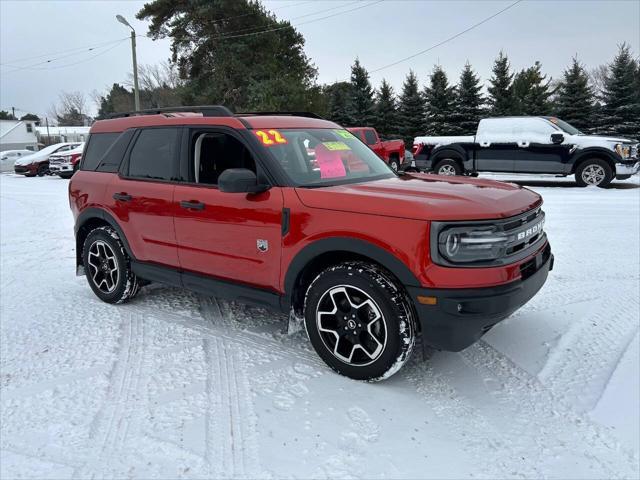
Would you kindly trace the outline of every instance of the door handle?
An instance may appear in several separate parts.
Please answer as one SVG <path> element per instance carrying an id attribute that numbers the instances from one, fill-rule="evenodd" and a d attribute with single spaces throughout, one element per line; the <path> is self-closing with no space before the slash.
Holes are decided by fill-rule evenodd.
<path id="1" fill-rule="evenodd" d="M 180 201 L 180 205 L 182 208 L 189 209 L 200 210 L 204 210 L 205 206 L 205 204 L 198 201 Z"/>
<path id="2" fill-rule="evenodd" d="M 132 200 L 132 196 L 127 194 L 127 193 L 122 192 L 120 193 L 114 193 L 113 196 L 114 199 L 117 200 L 125 202 Z"/>

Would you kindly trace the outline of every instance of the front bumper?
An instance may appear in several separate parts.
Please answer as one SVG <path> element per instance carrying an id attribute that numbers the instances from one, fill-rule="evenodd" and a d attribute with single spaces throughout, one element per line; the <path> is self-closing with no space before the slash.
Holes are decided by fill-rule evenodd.
<path id="1" fill-rule="evenodd" d="M 475 289 L 452 289 L 448 290 L 426 289 L 419 287 L 408 287 L 409 293 L 414 302 L 422 330 L 423 344 L 440 350 L 453 351 L 460 351 L 474 343 L 496 324 L 509 316 L 526 303 L 541 289 L 553 267 L 554 259 L 549 244 L 533 258 L 520 265 L 522 279 L 505 285 Z M 417 301 L 417 296 L 436 297 L 436 305 L 425 305 Z"/>
<path id="2" fill-rule="evenodd" d="M 55 174 L 62 173 L 73 173 L 74 169 L 73 165 L 70 163 L 50 163 L 49 168 L 50 171 Z"/>
<path id="3" fill-rule="evenodd" d="M 31 175 L 35 175 L 37 172 L 37 165 L 14 165 L 14 171 L 16 174 Z"/>
<path id="4" fill-rule="evenodd" d="M 616 163 L 616 176 L 629 176 L 637 174 L 640 170 L 640 161 L 636 160 L 635 163 L 633 161 L 622 163 Z"/>

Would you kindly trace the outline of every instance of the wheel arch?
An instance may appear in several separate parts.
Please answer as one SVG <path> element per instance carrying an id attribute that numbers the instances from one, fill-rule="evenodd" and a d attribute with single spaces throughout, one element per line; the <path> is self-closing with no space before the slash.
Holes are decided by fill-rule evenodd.
<path id="1" fill-rule="evenodd" d="M 435 169 L 436 164 L 441 160 L 449 158 L 457 162 L 462 170 L 463 172 L 465 169 L 465 164 L 468 158 L 467 153 L 463 147 L 458 145 L 445 145 L 440 147 L 436 147 L 431 153 L 432 165 L 432 169 Z"/>
<path id="2" fill-rule="evenodd" d="M 84 242 L 87 236 L 92 230 L 101 226 L 110 226 L 117 232 L 121 240 L 127 254 L 130 258 L 134 258 L 131 250 L 123 231 L 114 217 L 108 212 L 100 208 L 91 207 L 85 210 L 78 216 L 75 224 L 76 252 L 76 267 L 83 266 L 82 253 Z"/>
<path id="3" fill-rule="evenodd" d="M 575 174 L 579 166 L 587 160 L 595 158 L 605 161 L 611 168 L 614 175 L 615 175 L 615 164 L 617 159 L 614 153 L 602 147 L 592 147 L 580 151 L 576 156 L 575 156 L 570 174 Z"/>
<path id="4" fill-rule="evenodd" d="M 296 314 L 301 314 L 305 294 L 308 286 L 319 273 L 330 266 L 351 260 L 363 261 L 381 266 L 387 270 L 403 285 L 418 286 L 420 282 L 406 265 L 392 253 L 368 241 L 344 237 L 332 237 L 316 241 L 302 249 L 292 260 L 285 275 L 284 286 L 285 293 L 282 299 L 282 311 L 289 311 L 292 307 Z"/>

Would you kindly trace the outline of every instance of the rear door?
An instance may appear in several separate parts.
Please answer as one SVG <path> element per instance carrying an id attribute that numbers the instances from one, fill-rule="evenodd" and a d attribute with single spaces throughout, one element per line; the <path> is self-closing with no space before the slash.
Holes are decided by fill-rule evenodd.
<path id="1" fill-rule="evenodd" d="M 217 184 L 219 175 L 228 168 L 246 168 L 256 172 L 260 179 L 264 176 L 255 159 L 255 153 L 238 133 L 230 129 L 218 128 L 195 128 L 189 130 L 183 143 L 183 170 L 187 177 L 185 182 L 176 186 L 174 198 L 175 225 L 180 265 L 183 270 L 268 289 L 276 290 L 279 285 L 283 205 L 283 194 L 278 186 L 260 194 L 224 193 L 219 190 Z M 185 287 L 190 278 L 184 277 Z"/>
<path id="2" fill-rule="evenodd" d="M 496 118 L 494 119 L 485 119 L 480 122 L 478 132 L 476 138 L 476 168 L 478 171 L 501 172 L 513 172 L 514 160 L 518 154 L 519 148 L 514 130 L 513 118 Z"/>
<path id="3" fill-rule="evenodd" d="M 173 217 L 173 201 L 175 185 L 179 167 L 178 157 L 181 128 L 176 127 L 142 128 L 134 137 L 127 152 L 119 174 L 108 184 L 105 198 L 116 217 L 137 260 L 173 267 L 179 266 Z M 92 137 L 88 147 L 90 152 Z"/>

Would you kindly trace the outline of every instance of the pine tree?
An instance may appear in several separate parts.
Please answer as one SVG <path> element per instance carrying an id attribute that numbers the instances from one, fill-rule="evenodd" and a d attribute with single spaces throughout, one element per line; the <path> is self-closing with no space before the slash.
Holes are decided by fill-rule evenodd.
<path id="1" fill-rule="evenodd" d="M 510 71 L 510 64 L 507 56 L 501 51 L 494 63 L 492 70 L 493 76 L 490 80 L 490 85 L 488 88 L 489 98 L 488 96 L 489 111 L 492 116 L 506 116 L 514 114 L 514 104 L 512 87 L 513 75 Z"/>
<path id="2" fill-rule="evenodd" d="M 400 117 L 399 124 L 401 133 L 407 146 L 411 146 L 415 137 L 425 135 L 425 100 L 419 91 L 418 78 L 411 69 L 403 84 L 402 92 L 400 96 L 398 112 Z"/>
<path id="3" fill-rule="evenodd" d="M 445 72 L 440 66 L 436 66 L 430 78 L 430 85 L 425 88 L 424 96 L 426 103 L 427 133 L 430 135 L 455 135 L 460 134 L 461 130 L 455 122 L 454 117 L 455 87 L 450 86 Z"/>
<path id="4" fill-rule="evenodd" d="M 337 82 L 324 88 L 324 93 L 328 98 L 328 119 L 346 127 L 356 126 L 350 113 L 351 89 L 351 84 L 348 82 Z"/>
<path id="5" fill-rule="evenodd" d="M 638 87 L 638 63 L 631 55 L 630 48 L 627 44 L 623 44 L 613 61 L 609 66 L 608 74 L 605 79 L 602 95 L 603 106 L 601 122 L 604 133 L 636 137 L 640 134 L 640 95 Z"/>
<path id="6" fill-rule="evenodd" d="M 548 115 L 551 109 L 551 105 L 549 99 L 552 94 L 550 87 L 551 79 L 546 82 L 546 76 L 541 73 L 541 63 L 536 60 L 534 66 L 524 69 L 515 76 L 513 83 L 513 92 L 515 107 L 515 114 L 522 115 L 535 116 Z"/>
<path id="7" fill-rule="evenodd" d="M 360 64 L 359 59 L 356 59 L 354 64 L 351 68 L 351 93 L 350 112 L 355 123 L 360 126 L 371 126 L 375 120 L 375 108 L 373 90 L 369 80 L 369 75 L 366 69 Z"/>
<path id="8" fill-rule="evenodd" d="M 456 89 L 453 118 L 459 132 L 463 135 L 473 135 L 477 131 L 477 127 L 483 113 L 483 106 L 484 100 L 481 91 L 482 87 L 479 79 L 472 69 L 468 62 L 462 71 L 458 85 Z"/>
<path id="9" fill-rule="evenodd" d="M 383 78 L 379 91 L 376 96 L 376 117 L 374 125 L 380 135 L 387 137 L 391 135 L 397 135 L 399 132 L 397 104 L 396 98 L 392 86 Z"/>
<path id="10" fill-rule="evenodd" d="M 556 106 L 555 108 L 557 116 L 583 131 L 589 131 L 594 125 L 594 93 L 589 83 L 589 77 L 586 70 L 574 56 L 571 66 L 564 71 L 562 80 L 559 85 L 555 102 Z"/>

